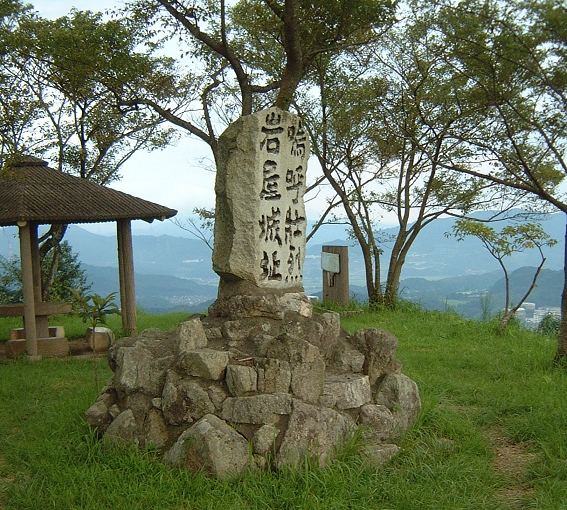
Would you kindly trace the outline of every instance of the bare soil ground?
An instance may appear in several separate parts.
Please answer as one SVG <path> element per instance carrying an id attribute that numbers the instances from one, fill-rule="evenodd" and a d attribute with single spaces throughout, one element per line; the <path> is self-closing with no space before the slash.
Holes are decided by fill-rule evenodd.
<path id="1" fill-rule="evenodd" d="M 496 471 L 506 478 L 509 482 L 509 486 L 499 492 L 498 496 L 507 509 L 519 509 L 524 508 L 525 499 L 530 495 L 532 489 L 525 486 L 526 473 L 529 465 L 534 459 L 536 454 L 529 452 L 527 444 L 521 443 L 515 443 L 511 441 L 503 435 L 502 431 L 497 428 L 494 428 L 489 431 L 489 437 L 495 451 L 495 457 L 494 464 Z"/>

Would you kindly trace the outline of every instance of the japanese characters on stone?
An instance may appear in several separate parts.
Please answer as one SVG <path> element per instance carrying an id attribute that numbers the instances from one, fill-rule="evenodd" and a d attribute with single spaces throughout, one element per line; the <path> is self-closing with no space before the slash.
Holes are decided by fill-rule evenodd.
<path id="1" fill-rule="evenodd" d="M 272 111 L 267 113 L 261 130 L 263 135 L 259 146 L 262 156 L 262 184 L 260 192 L 260 202 L 258 226 L 258 233 L 260 256 L 260 280 L 266 283 L 277 282 L 281 286 L 302 284 L 303 264 L 305 252 L 306 219 L 303 198 L 305 190 L 305 171 L 308 153 L 307 134 L 301 125 L 300 120 L 296 117 L 290 118 L 291 124 L 287 125 L 280 112 Z"/>

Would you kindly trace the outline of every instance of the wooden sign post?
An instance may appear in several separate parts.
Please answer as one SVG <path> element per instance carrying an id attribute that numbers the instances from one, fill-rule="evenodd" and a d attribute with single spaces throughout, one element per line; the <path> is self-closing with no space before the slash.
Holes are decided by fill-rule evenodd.
<path id="1" fill-rule="evenodd" d="M 331 301 L 343 307 L 348 307 L 350 302 L 348 264 L 348 246 L 322 246 L 321 265 L 323 273 L 323 301 Z"/>

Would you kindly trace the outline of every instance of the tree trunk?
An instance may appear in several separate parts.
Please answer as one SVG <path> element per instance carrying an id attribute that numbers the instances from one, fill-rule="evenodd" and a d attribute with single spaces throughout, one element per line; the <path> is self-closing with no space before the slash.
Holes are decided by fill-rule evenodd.
<path id="1" fill-rule="evenodd" d="M 515 311 L 510 310 L 505 312 L 501 320 L 497 329 L 498 334 L 502 334 L 506 328 L 510 320 L 514 317 Z"/>
<path id="2" fill-rule="evenodd" d="M 371 251 L 372 250 L 371 246 L 360 238 L 357 238 L 363 254 L 365 270 L 365 274 L 366 284 L 370 308 L 382 303 L 382 294 L 380 284 L 376 285 L 376 275 L 378 275 L 378 283 L 379 281 L 379 256 L 374 258 L 375 263 L 373 263 L 373 259 Z M 374 264 L 378 265 L 376 269 L 374 268 Z"/>
<path id="3" fill-rule="evenodd" d="M 374 265 L 372 265 L 372 258 L 368 255 L 368 263 L 366 257 L 364 258 L 365 263 L 366 279 L 366 290 L 368 294 L 368 306 L 371 308 L 375 308 L 384 302 L 384 297 L 382 293 L 382 288 L 380 284 L 380 253 L 376 250 L 374 250 Z M 368 250 L 372 249 L 369 245 Z"/>
<path id="4" fill-rule="evenodd" d="M 58 244 L 52 248 L 53 255 L 51 261 L 50 267 L 48 268 L 43 276 L 42 289 L 42 301 L 50 301 L 51 289 L 55 280 L 59 268 L 61 257 L 61 251 L 60 244 Z"/>
<path id="5" fill-rule="evenodd" d="M 284 110 L 288 110 L 292 101 L 298 85 L 302 78 L 307 68 L 301 43 L 301 30 L 299 18 L 300 4 L 299 0 L 285 0 L 282 20 L 283 24 L 283 44 L 286 55 L 286 62 L 280 86 L 280 89 L 274 105 Z"/>
<path id="6" fill-rule="evenodd" d="M 403 266 L 404 261 L 400 261 L 391 259 L 390 269 L 389 270 L 386 284 L 385 297 L 386 304 L 391 307 L 395 307 L 397 303 L 398 298 L 399 288 L 401 273 Z"/>
<path id="7" fill-rule="evenodd" d="M 51 265 L 48 269 L 45 274 L 42 274 L 42 299 L 45 301 L 49 301 L 52 286 L 59 267 L 60 257 L 60 244 L 66 232 L 68 225 L 64 224 L 52 224 L 49 230 L 39 241 L 41 244 L 39 248 L 40 259 L 42 262 L 49 252 L 52 251 L 53 255 Z"/>
<path id="8" fill-rule="evenodd" d="M 565 243 L 564 266 L 564 283 L 561 300 L 561 316 L 560 327 L 558 337 L 558 346 L 554 361 L 556 364 L 563 362 L 567 359 L 567 224 L 566 226 Z"/>
<path id="9" fill-rule="evenodd" d="M 385 295 L 386 304 L 394 308 L 397 302 L 401 273 L 407 252 L 411 243 L 405 246 L 407 235 L 405 228 L 405 226 L 400 226 L 400 229 L 391 253 L 390 258 L 387 277 Z"/>
<path id="10" fill-rule="evenodd" d="M 498 259 L 498 260 L 503 270 L 505 283 L 505 298 L 504 315 L 508 314 L 510 307 L 510 281 L 508 272 L 501 258 Z"/>
<path id="11" fill-rule="evenodd" d="M 510 320 L 516 313 L 523 304 L 528 298 L 532 291 L 535 289 L 537 280 L 541 271 L 546 260 L 542 254 L 542 260 L 540 264 L 536 270 L 530 286 L 527 291 L 524 295 L 515 306 L 505 313 L 498 328 L 498 332 L 501 333 L 504 331 L 507 325 Z"/>

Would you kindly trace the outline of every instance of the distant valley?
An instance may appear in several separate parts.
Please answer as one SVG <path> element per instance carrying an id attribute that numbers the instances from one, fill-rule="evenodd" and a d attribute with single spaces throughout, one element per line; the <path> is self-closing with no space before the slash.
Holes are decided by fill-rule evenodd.
<path id="1" fill-rule="evenodd" d="M 451 231 L 453 220 L 449 218 L 435 221 L 421 233 L 409 254 L 403 271 L 400 292 L 402 298 L 419 302 L 426 308 L 436 309 L 451 308 L 472 318 L 481 314 L 481 300 L 490 295 L 491 306 L 497 309 L 503 304 L 503 275 L 497 263 L 476 239 L 468 239 L 460 243 L 444 234 Z M 211 251 L 201 240 L 181 236 L 181 229 L 180 236 L 164 235 L 134 235 L 133 240 L 137 303 L 139 307 L 151 312 L 160 312 L 172 310 L 202 311 L 216 298 L 218 277 L 212 270 Z M 78 254 L 94 292 L 105 295 L 118 289 L 116 237 L 93 234 L 78 225 L 71 225 L 65 238 Z M 322 286 L 320 259 L 322 245 L 349 245 L 349 271 L 352 295 L 360 299 L 366 299 L 364 267 L 360 249 L 348 239 L 343 225 L 329 225 L 323 227 L 307 246 L 304 270 L 304 286 L 308 295 L 320 295 Z M 528 300 L 540 306 L 558 306 L 561 294 L 565 221 L 564 215 L 554 213 L 543 224 L 544 229 L 559 241 L 558 245 L 546 251 L 547 261 L 536 288 Z M 534 270 L 529 268 L 540 262 L 534 249 L 509 258 L 507 266 L 512 275 L 512 290 L 523 294 Z M 3 227 L 0 239 L 0 255 L 18 254 L 17 231 L 16 227 Z M 387 263 L 390 247 L 384 243 L 383 263 Z M 385 277 L 387 268 L 382 266 L 382 273 Z"/>

